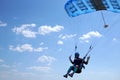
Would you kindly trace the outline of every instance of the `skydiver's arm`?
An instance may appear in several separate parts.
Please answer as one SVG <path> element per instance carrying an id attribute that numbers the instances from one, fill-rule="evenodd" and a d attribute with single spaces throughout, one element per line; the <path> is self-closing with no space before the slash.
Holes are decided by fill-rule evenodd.
<path id="1" fill-rule="evenodd" d="M 74 64 L 74 63 L 71 58 L 71 56 L 69 56 L 69 59 L 72 64 Z"/>
<path id="2" fill-rule="evenodd" d="M 87 61 L 83 61 L 85 62 L 83 63 L 87 65 L 89 61 L 90 57 L 89 55 L 87 58 Z"/>
<path id="3" fill-rule="evenodd" d="M 85 69 L 85 66 L 83 64 L 82 67 L 83 68 Z"/>

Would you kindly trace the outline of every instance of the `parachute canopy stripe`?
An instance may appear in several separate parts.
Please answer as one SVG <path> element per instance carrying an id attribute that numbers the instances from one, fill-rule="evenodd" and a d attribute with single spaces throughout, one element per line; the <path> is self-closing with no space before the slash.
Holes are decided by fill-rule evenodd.
<path id="1" fill-rule="evenodd" d="M 70 17 L 74 17 L 80 15 L 80 14 L 84 14 L 96 11 L 101 10 L 106 10 L 114 12 L 120 12 L 120 0 L 69 0 L 65 5 L 65 9 L 68 14 Z"/>

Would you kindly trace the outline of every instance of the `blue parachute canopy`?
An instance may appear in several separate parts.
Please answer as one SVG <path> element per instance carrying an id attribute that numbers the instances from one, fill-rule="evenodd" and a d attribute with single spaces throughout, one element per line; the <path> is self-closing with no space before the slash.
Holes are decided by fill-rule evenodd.
<path id="1" fill-rule="evenodd" d="M 120 0 L 69 0 L 65 5 L 65 9 L 68 14 L 70 17 L 74 17 L 80 15 L 80 14 L 84 14 L 96 11 L 101 10 L 105 10 L 115 12 L 120 12 Z"/>

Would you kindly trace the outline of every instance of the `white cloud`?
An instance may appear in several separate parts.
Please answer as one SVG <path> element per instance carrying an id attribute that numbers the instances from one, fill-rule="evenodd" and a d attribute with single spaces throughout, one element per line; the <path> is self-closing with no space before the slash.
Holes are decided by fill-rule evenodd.
<path id="1" fill-rule="evenodd" d="M 37 52 L 42 52 L 44 50 L 48 49 L 48 47 L 38 47 L 40 48 L 35 48 L 34 51 Z"/>
<path id="2" fill-rule="evenodd" d="M 32 27 L 36 27 L 36 24 L 24 24 L 19 27 L 15 27 L 12 29 L 14 33 L 15 32 L 17 34 L 21 34 L 25 37 L 30 38 L 35 38 L 37 33 L 37 32 L 32 31 L 31 29 Z"/>
<path id="3" fill-rule="evenodd" d="M 45 63 L 47 63 L 47 65 L 51 65 L 52 62 L 56 60 L 54 57 L 48 56 L 42 55 L 44 56 L 40 56 L 38 59 L 38 62 Z"/>
<path id="4" fill-rule="evenodd" d="M 19 44 L 17 47 L 11 46 L 13 45 L 9 46 L 9 48 L 10 50 L 15 51 L 22 52 L 26 51 L 31 52 L 33 51 L 33 49 L 32 45 L 28 44 L 24 44 L 20 46 Z"/>
<path id="5" fill-rule="evenodd" d="M 70 35 L 64 34 L 66 35 L 61 34 L 60 36 L 59 34 L 59 38 L 63 39 L 67 39 L 72 38 L 76 36 L 76 34 L 72 34 Z"/>
<path id="6" fill-rule="evenodd" d="M 118 43 L 120 43 L 120 42 L 117 38 L 113 38 L 112 41 Z"/>
<path id="7" fill-rule="evenodd" d="M 18 45 L 15 47 L 12 45 L 9 46 L 9 49 L 13 51 L 23 52 L 27 51 L 28 52 L 42 52 L 44 50 L 48 49 L 48 47 L 41 47 L 35 48 L 31 46 L 33 45 L 28 44 L 24 44 L 22 45 Z"/>
<path id="8" fill-rule="evenodd" d="M 117 39 L 115 38 L 113 38 L 113 41 L 117 41 Z"/>
<path id="9" fill-rule="evenodd" d="M 50 67 L 46 67 L 45 65 L 45 67 L 39 66 L 31 66 L 33 67 L 29 67 L 27 68 L 35 71 L 37 71 L 48 72 L 51 68 Z"/>
<path id="10" fill-rule="evenodd" d="M 5 23 L 1 21 L 0 22 L 0 27 L 4 27 L 7 26 L 7 23 Z"/>
<path id="11" fill-rule="evenodd" d="M 40 26 L 38 31 L 39 33 L 39 34 L 43 35 L 48 34 L 52 32 L 58 32 L 62 30 L 63 28 L 64 30 L 64 27 L 59 25 L 57 25 L 53 27 L 49 26 Z"/>
<path id="12" fill-rule="evenodd" d="M 59 40 L 57 43 L 57 44 L 62 45 L 63 43 L 63 41 Z"/>
<path id="13" fill-rule="evenodd" d="M 40 45 L 44 45 L 44 42 L 41 42 Z"/>
<path id="14" fill-rule="evenodd" d="M 0 59 L 0 63 L 4 62 L 4 60 L 2 59 Z"/>
<path id="15" fill-rule="evenodd" d="M 38 32 L 37 30 L 36 32 L 31 29 L 34 27 L 36 27 L 36 24 L 24 24 L 18 27 L 15 27 L 11 30 L 17 34 L 21 34 L 25 37 L 30 38 L 36 38 L 37 34 L 43 35 L 48 34 L 52 32 L 59 32 L 64 29 L 64 27 L 59 25 L 53 26 L 54 27 L 50 26 L 41 26 L 38 28 Z"/>
<path id="16" fill-rule="evenodd" d="M 103 36 L 97 31 L 92 31 L 87 33 L 82 35 L 79 39 L 84 41 L 88 43 L 90 41 L 88 40 L 94 37 L 99 38 Z"/>
<path id="17" fill-rule="evenodd" d="M 26 37 L 31 38 L 35 38 L 36 36 L 36 32 L 35 32 L 29 30 L 25 30 L 21 33 Z"/>
<path id="18" fill-rule="evenodd" d="M 6 68 L 10 68 L 10 66 L 5 64 L 1 64 L 0 67 Z"/>

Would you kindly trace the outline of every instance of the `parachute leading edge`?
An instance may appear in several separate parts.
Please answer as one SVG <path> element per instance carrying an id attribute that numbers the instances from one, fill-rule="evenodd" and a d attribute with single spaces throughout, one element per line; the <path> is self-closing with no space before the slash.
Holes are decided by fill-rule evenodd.
<path id="1" fill-rule="evenodd" d="M 65 9 L 69 16 L 71 17 L 75 17 L 81 14 L 84 14 L 97 11 L 101 10 L 105 10 L 114 12 L 119 13 L 120 11 L 120 0 L 69 0 L 65 5 Z"/>

